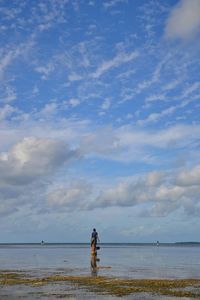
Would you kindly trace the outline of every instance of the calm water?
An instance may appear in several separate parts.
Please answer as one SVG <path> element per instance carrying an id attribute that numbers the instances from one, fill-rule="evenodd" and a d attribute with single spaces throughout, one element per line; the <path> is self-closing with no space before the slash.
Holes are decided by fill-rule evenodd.
<path id="1" fill-rule="evenodd" d="M 101 261 L 97 261 L 98 271 L 91 270 L 91 262 L 90 249 L 88 245 L 81 244 L 55 245 L 0 245 L 0 270 L 25 270 L 38 273 L 62 272 L 68 275 L 100 275 L 115 276 L 137 278 L 200 278 L 200 246 L 162 245 L 158 247 L 151 245 L 102 245 L 98 253 L 98 257 Z"/>

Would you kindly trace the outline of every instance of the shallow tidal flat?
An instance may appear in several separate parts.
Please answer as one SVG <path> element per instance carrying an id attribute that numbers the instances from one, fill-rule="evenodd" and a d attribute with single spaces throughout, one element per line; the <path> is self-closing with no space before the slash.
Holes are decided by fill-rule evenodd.
<path id="1" fill-rule="evenodd" d="M 61 274 L 54 274 L 43 276 L 36 276 L 28 272 L 16 271 L 4 271 L 0 273 L 0 299 L 59 299 L 63 298 L 70 299 L 119 299 L 117 298 L 131 299 L 200 299 L 200 279 L 181 279 L 177 280 L 161 279 L 129 279 L 114 277 L 96 276 L 98 277 L 86 276 L 72 276 Z"/>

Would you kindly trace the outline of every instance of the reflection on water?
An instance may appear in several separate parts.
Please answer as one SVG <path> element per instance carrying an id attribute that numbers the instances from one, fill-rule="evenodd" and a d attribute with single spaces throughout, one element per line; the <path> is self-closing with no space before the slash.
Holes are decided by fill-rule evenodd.
<path id="1" fill-rule="evenodd" d="M 104 276 L 116 276 L 136 278 L 200 278 L 200 247 L 176 246 L 137 246 L 102 246 L 98 253 L 98 258 L 90 255 L 90 246 L 79 247 L 71 245 L 57 246 L 50 246 L 46 245 L 40 246 L 26 246 L 14 247 L 8 246 L 4 247 L 0 246 L 0 270 L 30 270 L 36 272 L 63 272 L 68 275 L 90 275 L 95 276 L 99 275 Z M 101 261 L 98 260 L 100 257 Z"/>
<path id="2" fill-rule="evenodd" d="M 97 255 L 91 255 L 91 275 L 95 277 L 98 275 L 98 267 L 97 262 L 101 261 L 99 260 L 101 259 L 97 258 Z"/>

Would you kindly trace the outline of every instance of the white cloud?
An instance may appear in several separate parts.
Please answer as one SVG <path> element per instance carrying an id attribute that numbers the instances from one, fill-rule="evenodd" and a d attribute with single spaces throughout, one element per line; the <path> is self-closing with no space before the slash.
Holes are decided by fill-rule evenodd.
<path id="1" fill-rule="evenodd" d="M 181 0 L 172 10 L 166 22 L 165 32 L 165 36 L 168 38 L 176 38 L 187 39 L 192 37 L 197 33 L 200 31 L 200 1 L 198 0 Z"/>
<path id="2" fill-rule="evenodd" d="M 23 211 L 24 206 L 26 210 L 31 209 L 35 211 L 44 210 L 45 191 L 51 180 L 52 176 L 55 176 L 57 171 L 68 162 L 75 158 L 79 157 L 78 151 L 74 150 L 70 150 L 64 142 L 52 139 L 42 138 L 28 137 L 12 146 L 9 151 L 0 153 L 0 215 L 6 216 L 5 215 Z"/>
<path id="3" fill-rule="evenodd" d="M 104 73 L 113 68 L 115 68 L 121 65 L 122 64 L 129 62 L 133 60 L 139 56 L 139 52 L 138 51 L 134 51 L 130 53 L 124 53 L 122 52 L 120 53 L 112 59 L 110 60 L 105 61 L 97 68 L 95 72 L 91 74 L 91 77 L 96 78 L 98 78 L 104 74 Z"/>
<path id="4" fill-rule="evenodd" d="M 89 202 L 89 198 L 91 193 L 91 188 L 89 184 L 84 181 L 73 181 L 72 183 L 67 185 L 68 186 L 62 186 L 58 188 L 55 188 L 48 193 L 46 199 L 47 197 L 47 203 L 49 206 L 59 210 L 61 207 L 61 210 L 65 209 L 70 210 L 76 209 L 77 210 L 84 208 L 85 203 Z"/>
<path id="5" fill-rule="evenodd" d="M 191 95 L 193 92 L 198 91 L 200 90 L 200 82 L 196 82 L 194 83 L 189 86 L 184 90 L 182 95 L 180 96 L 183 98 L 185 98 Z"/>
<path id="6" fill-rule="evenodd" d="M 137 72 L 135 71 L 137 70 L 132 69 L 130 70 L 126 70 L 128 71 L 123 72 L 118 75 L 117 76 L 118 79 L 124 79 L 122 80 L 127 79 L 128 79 Z"/>
<path id="7" fill-rule="evenodd" d="M 0 53 L 0 78 L 2 81 L 5 72 L 10 65 L 18 58 L 21 57 L 25 57 L 28 52 L 32 49 L 35 42 L 34 43 L 34 38 L 32 35 L 26 42 L 19 44 L 19 45 L 9 49 L 9 50 L 5 47 Z"/>
<path id="8" fill-rule="evenodd" d="M 74 81 L 78 81 L 83 79 L 82 76 L 75 73 L 73 73 L 68 76 L 69 81 L 73 82 Z"/>
<path id="9" fill-rule="evenodd" d="M 183 147 L 188 148 L 188 152 L 195 148 L 200 134 L 200 129 L 199 125 L 179 125 L 173 126 L 163 129 L 158 129 L 138 128 L 137 126 L 129 125 L 125 125 L 117 127 L 107 126 L 99 126 L 93 127 L 88 120 L 70 119 L 59 119 L 49 118 L 47 114 L 43 114 L 41 119 L 41 112 L 31 114 L 28 119 L 19 121 L 17 127 L 14 121 L 10 123 L 9 127 L 5 127 L 0 128 L 1 142 L 1 148 L 3 151 L 15 142 L 27 136 L 28 131 L 29 135 L 44 139 L 48 138 L 57 140 L 66 141 L 71 147 L 75 148 L 80 147 L 80 150 L 83 155 L 100 157 L 105 159 L 128 162 L 138 160 L 136 161 L 141 161 L 151 153 L 150 157 L 156 149 L 162 150 L 163 152 L 168 150 L 179 149 Z"/>
<path id="10" fill-rule="evenodd" d="M 188 213 L 197 205 L 195 196 L 199 190 L 198 178 L 199 171 L 199 167 L 197 166 L 191 170 L 183 169 L 177 174 L 173 175 L 166 172 L 152 172 L 139 179 L 125 179 L 117 184 L 106 188 L 99 188 L 91 195 L 91 188 L 86 184 L 75 183 L 52 187 L 46 187 L 49 191 L 47 196 L 48 212 L 56 209 L 61 212 L 63 207 L 67 210 L 82 209 L 90 209 L 98 207 L 121 206 L 133 206 L 147 203 L 150 207 L 147 214 L 158 215 L 164 215 L 183 206 Z M 26 138 L 16 144 L 8 151 L 4 153 L 2 152 L 0 158 L 0 181 L 1 195 L 8 198 L 10 204 L 6 206 L 8 213 L 12 211 L 11 207 L 16 208 L 15 201 L 22 201 L 22 205 L 27 202 L 27 197 L 19 187 L 31 186 L 47 176 L 52 175 L 66 162 L 72 158 L 77 158 L 79 154 L 77 151 L 70 151 L 68 147 L 57 139 L 65 139 L 68 133 L 64 130 L 48 132 L 54 128 L 46 130 L 44 125 L 42 134 L 48 133 L 55 140 L 44 138 Z M 142 161 L 146 155 L 146 150 L 149 154 L 151 148 L 167 150 L 169 147 L 182 148 L 186 145 L 193 145 L 198 138 L 200 129 L 199 126 L 177 126 L 155 132 L 137 129 L 131 126 L 123 126 L 117 129 L 109 128 L 91 132 L 90 125 L 86 126 L 82 132 L 80 132 L 82 126 L 76 123 L 70 127 L 76 126 L 75 130 L 68 136 L 69 143 L 76 135 L 76 145 L 80 144 L 80 152 L 87 156 L 94 155 L 109 159 L 121 161 Z M 41 125 L 39 124 L 38 130 L 41 130 Z M 5 187 L 9 187 L 9 191 L 4 189 Z M 99 196 L 97 197 L 97 190 L 99 190 Z M 39 203 L 38 209 L 42 207 Z M 34 188 L 38 189 L 37 184 Z"/>
<path id="11" fill-rule="evenodd" d="M 200 165 L 198 165 L 193 168 L 194 169 L 189 170 L 185 170 L 181 172 L 178 176 L 176 181 L 178 185 L 185 186 L 200 185 Z"/>
<path id="12" fill-rule="evenodd" d="M 154 94 L 152 95 L 147 97 L 145 100 L 146 103 L 158 101 L 164 101 L 166 99 L 166 95 L 164 94 Z"/>
<path id="13" fill-rule="evenodd" d="M 143 212 L 147 216 L 151 215 L 156 216 L 164 216 L 178 209 L 183 208 L 187 214 L 195 211 L 195 207 L 199 208 L 200 176 L 200 166 L 198 165 L 189 170 L 184 170 L 177 172 L 152 172 L 138 179 L 125 178 L 115 185 L 102 191 L 99 195 L 93 202 L 89 204 L 89 208 L 92 209 L 99 207 L 103 208 L 111 206 L 137 206 L 141 204 L 147 204 Z"/>
<path id="14" fill-rule="evenodd" d="M 125 4 L 123 3 L 127 3 L 127 0 L 110 0 L 105 2 L 104 1 L 103 6 L 107 9 L 114 7 L 119 4 L 121 3 Z"/>
<path id="15" fill-rule="evenodd" d="M 51 0 L 53 1 L 48 1 L 45 3 L 41 3 L 43 2 L 36 3 L 37 7 L 33 12 L 32 17 L 34 21 L 35 25 L 41 31 L 47 30 L 48 29 L 58 24 L 63 24 L 67 21 L 65 13 L 68 4 L 68 0 L 59 1 Z M 39 19 L 38 17 L 38 12 L 40 15 Z"/>
<path id="16" fill-rule="evenodd" d="M 0 113 L 0 121 L 2 121 L 9 117 L 14 113 L 18 111 L 17 109 L 12 106 L 8 104 L 5 105 L 5 106 L 1 108 Z"/>
<path id="17" fill-rule="evenodd" d="M 80 144 L 80 148 L 83 153 L 87 155 L 94 155 L 106 157 L 113 157 L 114 153 L 119 153 L 119 143 L 118 145 L 119 140 L 115 133 L 115 131 L 111 128 L 113 127 L 105 127 L 107 128 L 102 128 L 94 132 L 90 132 L 86 133 L 82 139 Z"/>
<path id="18" fill-rule="evenodd" d="M 125 102 L 125 101 L 133 99 L 135 96 L 141 93 L 145 90 L 149 88 L 153 85 L 159 82 L 161 77 L 162 68 L 165 67 L 166 63 L 171 59 L 171 55 L 170 53 L 164 57 L 156 66 L 151 75 L 149 79 L 142 80 L 137 84 L 136 88 L 132 89 L 128 88 L 127 91 L 129 92 L 124 95 L 124 93 L 123 91 L 122 98 L 123 98 L 121 102 Z"/>
<path id="19" fill-rule="evenodd" d="M 142 202 L 143 195 L 142 194 L 138 195 L 138 194 L 135 187 L 134 188 L 134 184 L 127 182 L 120 182 L 119 184 L 100 193 L 99 197 L 96 200 L 92 205 L 91 203 L 91 208 L 99 207 L 120 206 L 133 206 L 137 204 Z"/>
<path id="20" fill-rule="evenodd" d="M 156 149 L 162 150 L 163 153 L 169 149 L 171 151 L 185 147 L 189 149 L 195 148 L 195 143 L 198 142 L 198 137 L 200 133 L 200 127 L 197 125 L 180 125 L 174 126 L 164 129 L 158 130 L 138 129 L 137 127 L 129 125 L 125 125 L 114 129 L 111 127 L 105 127 L 101 129 L 97 129 L 94 131 L 87 129 L 80 142 L 80 149 L 84 155 L 98 157 L 115 161 L 127 162 L 136 161 L 145 162 L 147 163 L 150 158 L 152 164 L 151 157 Z"/>
<path id="21" fill-rule="evenodd" d="M 78 155 L 76 151 L 72 151 L 68 149 L 64 142 L 54 140 L 37 138 L 33 137 L 28 137 L 30 138 L 25 138 L 20 142 L 16 144 L 11 148 L 9 152 L 1 153 L 0 160 L 0 184 L 10 184 L 23 185 L 34 181 L 39 179 L 40 177 L 50 175 L 54 172 L 67 161 L 74 157 Z"/>
<path id="22" fill-rule="evenodd" d="M 192 127 L 182 126 L 173 126 L 167 129 L 154 131 L 142 130 L 140 131 L 132 129 L 123 129 L 123 126 L 118 134 L 118 147 L 120 148 L 120 152 L 117 157 L 118 160 L 127 161 L 141 161 L 152 164 L 159 164 L 159 156 L 169 150 L 171 152 L 177 149 L 189 148 L 188 149 L 190 152 L 194 146 L 195 149 L 195 141 L 197 141 L 199 134 L 199 129 Z M 157 157 L 156 153 L 156 149 L 161 151 Z M 115 155 L 113 154 L 113 155 L 115 159 Z"/>
<path id="23" fill-rule="evenodd" d="M 79 106 L 81 102 L 80 101 L 80 100 L 76 98 L 72 98 L 70 99 L 69 99 L 68 103 L 73 107 Z"/>
<path id="24" fill-rule="evenodd" d="M 145 80 L 139 83 L 136 89 L 136 94 L 138 94 L 142 92 L 144 90 L 148 88 L 153 84 L 154 84 L 159 81 L 162 68 L 165 64 L 166 63 L 168 58 L 169 58 L 169 55 L 167 56 L 162 60 L 159 63 L 156 67 L 150 79 L 149 80 Z"/>
<path id="25" fill-rule="evenodd" d="M 44 108 L 40 111 L 41 115 L 46 115 L 48 118 L 49 113 L 51 116 L 51 114 L 55 114 L 56 113 L 58 108 L 58 104 L 53 102 L 54 103 L 47 103 Z"/>
<path id="26" fill-rule="evenodd" d="M 56 66 L 54 62 L 51 62 L 45 66 L 39 66 L 35 67 L 35 71 L 43 75 L 40 77 L 44 80 L 47 80 L 50 74 L 54 71 Z"/>
<path id="27" fill-rule="evenodd" d="M 101 108 L 103 110 L 108 110 L 110 108 L 111 104 L 111 100 L 109 99 L 107 99 L 102 103 Z"/>
<path id="28" fill-rule="evenodd" d="M 178 107 L 179 106 L 173 106 L 171 107 L 170 107 L 166 109 L 159 113 L 153 113 L 149 115 L 146 119 L 142 120 L 138 120 L 137 122 L 139 125 L 143 125 L 153 122 L 155 122 L 161 119 L 166 116 L 168 116 L 173 113 L 175 112 Z"/>
<path id="29" fill-rule="evenodd" d="M 167 92 L 172 90 L 178 86 L 181 82 L 181 80 L 180 79 L 176 79 L 174 80 L 173 80 L 167 84 L 164 85 L 162 89 Z"/>
<path id="30" fill-rule="evenodd" d="M 16 91 L 11 87 L 7 85 L 5 89 L 5 91 L 3 95 L 1 96 L 0 97 L 0 102 L 7 103 L 9 103 L 16 99 L 17 97 Z"/>
<path id="31" fill-rule="evenodd" d="M 146 182 L 147 186 L 157 186 L 161 184 L 166 177 L 167 175 L 167 173 L 163 172 L 153 171 L 147 174 Z"/>

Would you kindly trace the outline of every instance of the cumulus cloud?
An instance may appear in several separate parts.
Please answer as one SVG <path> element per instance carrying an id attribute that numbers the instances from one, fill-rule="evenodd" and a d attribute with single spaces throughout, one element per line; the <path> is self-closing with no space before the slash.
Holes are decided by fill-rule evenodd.
<path id="1" fill-rule="evenodd" d="M 24 207 L 37 211 L 43 211 L 45 206 L 44 200 L 45 198 L 45 192 L 53 175 L 55 175 L 56 171 L 61 167 L 72 159 L 80 156 L 77 150 L 70 150 L 68 146 L 64 142 L 53 139 L 31 137 L 27 137 L 13 145 L 7 152 L 0 152 L 0 215 L 4 216 L 22 211 Z"/>
<path id="2" fill-rule="evenodd" d="M 59 209 L 63 210 L 64 209 L 68 210 L 79 209 L 86 207 L 86 205 L 87 201 L 90 196 L 91 192 L 91 188 L 89 184 L 84 181 L 74 181 L 66 186 L 62 186 L 58 188 L 51 190 L 47 195 L 47 203 L 49 207 L 54 207 L 52 208 L 60 210 Z"/>
<path id="3" fill-rule="evenodd" d="M 102 208 L 112 206 L 134 206 L 148 200 L 148 196 L 143 192 L 142 191 L 142 187 L 140 182 L 128 182 L 124 181 L 119 183 L 115 186 L 104 191 L 100 193 L 95 202 L 90 205 L 91 208 L 100 207 Z"/>
<path id="4" fill-rule="evenodd" d="M 155 186 L 155 187 L 161 184 L 166 177 L 168 175 L 164 172 L 161 172 L 153 171 L 147 174 L 146 182 L 147 186 Z"/>
<path id="5" fill-rule="evenodd" d="M 88 210 L 117 206 L 120 207 L 133 207 L 141 205 L 142 209 L 140 211 L 143 216 L 165 216 L 170 213 L 179 209 L 183 209 L 187 214 L 198 214 L 200 205 L 199 201 L 200 185 L 200 166 L 197 165 L 189 169 L 183 168 L 178 171 L 155 171 L 136 177 L 127 177 L 118 180 L 117 184 L 95 187 L 85 181 L 75 180 L 71 180 L 65 184 L 58 184 L 50 186 L 41 187 L 44 200 L 46 197 L 46 203 L 37 203 L 37 209 L 45 210 L 46 212 L 59 211 Z M 70 151 L 64 143 L 49 139 L 27 138 L 12 147 L 9 152 L 1 153 L 0 160 L 0 183 L 1 197 L 4 201 L 0 208 L 0 213 L 10 214 L 15 212 L 23 206 L 31 201 L 34 203 L 37 192 L 40 188 L 40 184 L 38 185 L 37 180 L 49 175 L 54 172 L 67 161 L 78 155 L 76 151 Z"/>
<path id="6" fill-rule="evenodd" d="M 185 170 L 181 172 L 177 178 L 177 184 L 183 186 L 181 185 L 185 186 L 196 185 L 200 185 L 200 165 L 198 165 L 193 168 L 194 169 L 189 170 Z"/>
<path id="7" fill-rule="evenodd" d="M 0 183 L 11 184 L 26 184 L 38 179 L 39 177 L 51 174 L 67 161 L 76 156 L 78 152 L 70 150 L 63 142 L 54 140 L 37 138 L 33 137 L 30 137 L 22 139 L 24 140 L 16 144 L 7 152 L 1 153 L 0 158 Z"/>
<path id="8" fill-rule="evenodd" d="M 9 205 L 16 207 L 14 200 L 23 205 L 31 199 L 39 198 L 37 191 L 43 179 L 51 180 L 51 175 L 56 175 L 56 171 L 71 159 L 79 157 L 79 153 L 86 158 L 85 163 L 92 157 L 123 162 L 144 161 L 145 157 L 158 151 L 169 155 L 168 151 L 174 151 L 172 160 L 177 154 L 178 148 L 182 151 L 184 147 L 194 149 L 200 132 L 200 127 L 196 125 L 182 125 L 170 127 L 162 130 L 139 129 L 133 126 L 122 126 L 118 128 L 109 127 L 103 128 L 91 128 L 90 123 L 70 123 L 70 132 L 68 128 L 69 123 L 62 123 L 63 127 L 48 127 L 48 123 L 41 123 L 35 128 L 31 122 L 31 134 L 38 137 L 27 137 L 21 140 L 11 147 L 9 139 L 13 140 L 16 135 L 21 139 L 16 130 L 10 132 L 1 130 L 2 143 L 6 143 L 3 147 L 10 150 L 0 153 L 0 181 L 1 199 L 5 199 L 9 212 Z M 199 185 L 191 186 L 190 182 L 198 182 L 198 167 L 193 170 L 183 170 L 175 176 L 170 176 L 165 172 L 153 172 L 138 180 L 124 180 L 115 185 L 111 185 L 105 188 L 95 187 L 93 193 L 86 184 L 69 184 L 71 176 L 66 184 L 50 189 L 49 182 L 41 188 L 43 197 L 48 192 L 46 206 L 48 206 L 47 211 L 52 211 L 56 208 L 61 212 L 63 207 L 67 210 L 80 209 L 92 209 L 98 207 L 147 205 L 151 205 L 151 213 L 157 215 L 178 207 L 184 203 L 184 208 L 191 211 L 192 207 L 196 207 L 194 195 L 198 192 Z M 66 145 L 66 138 L 76 151 Z M 187 190 L 185 181 L 190 178 L 189 186 Z M 30 192 L 34 185 L 35 191 L 31 197 Z M 38 202 L 38 209 L 44 209 Z M 174 194 L 175 202 L 170 202 Z M 30 129 L 27 125 L 25 133 Z M 102 178 L 99 183 L 104 185 Z M 79 169 L 75 164 L 75 170 Z M 19 133 L 23 135 L 21 129 Z"/>
<path id="9" fill-rule="evenodd" d="M 200 1 L 198 0 L 181 0 L 173 9 L 170 14 L 166 22 L 165 32 L 165 36 L 168 38 L 176 38 L 187 39 L 192 37 L 199 32 L 200 32 Z"/>
<path id="10" fill-rule="evenodd" d="M 142 204 L 147 204 L 148 208 L 143 211 L 143 216 L 164 216 L 178 209 L 183 209 L 187 214 L 195 213 L 195 208 L 199 207 L 200 203 L 199 201 L 200 185 L 200 166 L 198 165 L 189 170 L 183 170 L 179 172 L 152 172 L 142 177 L 143 178 L 133 179 L 127 178 L 110 188 L 108 188 L 104 191 L 100 192 L 99 196 L 88 206 L 92 209 L 99 207 L 102 208 L 112 206 L 119 206 L 123 207 L 128 206 L 134 206 Z M 196 212 L 200 211 L 197 208 Z"/>

